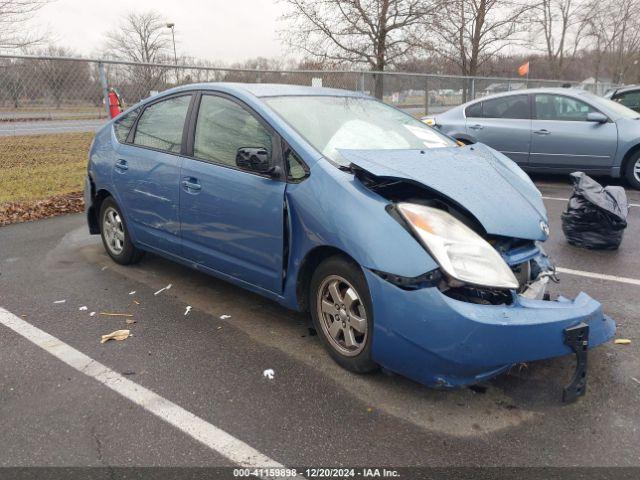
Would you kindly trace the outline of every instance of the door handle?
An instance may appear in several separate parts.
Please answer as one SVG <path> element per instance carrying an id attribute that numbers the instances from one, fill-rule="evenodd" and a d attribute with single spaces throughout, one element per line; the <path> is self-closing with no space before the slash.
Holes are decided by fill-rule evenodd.
<path id="1" fill-rule="evenodd" d="M 123 173 L 129 168 L 128 165 L 127 161 L 123 159 L 119 159 L 116 163 L 115 165 L 115 169 L 120 172 Z"/>
<path id="2" fill-rule="evenodd" d="M 480 130 L 484 128 L 483 125 L 479 124 L 476 124 L 469 127 L 470 128 L 476 130 Z"/>
<path id="3" fill-rule="evenodd" d="M 186 179 L 182 181 L 182 185 L 185 190 L 190 193 L 197 192 L 199 192 L 202 188 L 202 187 L 198 182 L 197 184 L 197 179 Z"/>
<path id="4" fill-rule="evenodd" d="M 537 130 L 533 131 L 534 134 L 541 135 L 549 135 L 551 132 L 545 129 L 540 129 L 542 130 Z"/>

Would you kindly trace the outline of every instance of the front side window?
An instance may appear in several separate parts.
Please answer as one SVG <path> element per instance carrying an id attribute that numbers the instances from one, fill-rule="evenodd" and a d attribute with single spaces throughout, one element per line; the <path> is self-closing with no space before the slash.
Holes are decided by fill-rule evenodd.
<path id="1" fill-rule="evenodd" d="M 598 111 L 586 103 L 577 99 L 560 95 L 546 94 L 536 94 L 535 99 L 536 119 L 541 120 L 576 121 L 586 121 L 588 113 Z"/>
<path id="2" fill-rule="evenodd" d="M 129 134 L 130 130 L 141 111 L 141 107 L 139 107 L 123 115 L 115 121 L 114 126 L 114 130 L 117 140 L 121 143 L 125 143 Z"/>
<path id="3" fill-rule="evenodd" d="M 240 148 L 260 148 L 266 150 L 270 158 L 272 154 L 272 134 L 250 113 L 235 102 L 219 96 L 203 95 L 200 106 L 196 126 L 194 146 L 194 156 L 201 159 L 232 166 L 236 166 L 236 157 Z"/>
<path id="4" fill-rule="evenodd" d="M 272 109 L 324 156 L 341 165 L 349 165 L 338 152 L 342 149 L 369 149 L 376 150 L 441 148 L 457 146 L 453 140 L 405 113 L 376 100 L 368 98 L 341 96 L 283 96 L 263 99 Z"/>
<path id="5" fill-rule="evenodd" d="M 143 112 L 138 122 L 133 143 L 137 145 L 174 153 L 179 153 L 181 149 L 183 130 L 188 109 L 191 99 L 191 95 L 182 95 L 184 96 L 174 97 L 149 105 Z"/>
<path id="6" fill-rule="evenodd" d="M 527 95 L 513 95 L 482 101 L 482 118 L 530 119 L 530 115 L 529 100 Z"/>

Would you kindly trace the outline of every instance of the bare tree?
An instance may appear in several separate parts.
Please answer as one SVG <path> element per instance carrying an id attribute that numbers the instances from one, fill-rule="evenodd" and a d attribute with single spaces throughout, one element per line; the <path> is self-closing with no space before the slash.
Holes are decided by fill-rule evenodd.
<path id="1" fill-rule="evenodd" d="M 34 35 L 32 31 L 27 33 L 24 25 L 31 20 L 40 9 L 51 0 L 0 0 L 0 49 L 10 49 L 21 48 L 34 45 L 43 40 L 42 36 Z"/>
<path id="2" fill-rule="evenodd" d="M 516 42 L 516 37 L 525 30 L 525 15 L 536 5 L 526 1 L 512 0 L 450 0 L 443 5 L 438 14 L 434 28 L 431 30 L 436 39 L 433 46 L 435 50 L 446 59 L 458 65 L 462 76 L 476 76 L 481 66 L 503 50 Z M 465 100 L 467 88 L 464 88 Z"/>
<path id="3" fill-rule="evenodd" d="M 169 30 L 163 18 L 158 12 L 152 11 L 145 12 L 130 12 L 116 29 L 106 34 L 106 52 L 115 57 L 137 63 L 159 63 L 166 60 L 171 52 Z M 152 66 L 131 66 L 130 73 L 133 81 L 137 83 L 141 89 L 140 96 L 146 96 L 150 90 L 157 89 L 166 70 L 162 67 Z"/>
<path id="4" fill-rule="evenodd" d="M 436 2 L 429 0 L 280 0 L 289 6 L 289 11 L 283 17 L 287 25 L 284 38 L 290 45 L 310 55 L 313 60 L 338 64 L 354 64 L 367 65 L 371 70 L 382 72 L 417 48 L 416 42 L 412 41 L 425 19 L 434 13 Z M 375 95 L 380 99 L 383 95 L 383 75 L 375 75 Z"/>
<path id="5" fill-rule="evenodd" d="M 587 24 L 591 20 L 593 12 L 593 3 L 586 0 L 541 0 L 534 10 L 532 15 L 533 33 L 535 39 L 542 39 L 543 45 L 536 45 L 537 41 L 533 40 L 534 47 L 539 46 L 544 52 L 553 78 L 558 79 L 564 78 L 566 63 L 574 59 L 587 35 Z"/>
<path id="6" fill-rule="evenodd" d="M 596 55 L 596 80 L 604 68 L 609 73 L 611 80 L 615 83 L 640 81 L 640 73 L 637 68 L 640 60 L 640 0 L 593 0 L 593 14 L 589 20 L 589 38 L 591 42 L 590 47 Z M 631 76 L 632 71 L 635 75 Z"/>

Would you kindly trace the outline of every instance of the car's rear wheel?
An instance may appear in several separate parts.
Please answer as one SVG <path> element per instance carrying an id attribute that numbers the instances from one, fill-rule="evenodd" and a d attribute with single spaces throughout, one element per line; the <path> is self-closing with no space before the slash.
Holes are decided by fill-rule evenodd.
<path id="1" fill-rule="evenodd" d="M 371 352 L 373 329 L 373 309 L 366 280 L 359 266 L 353 262 L 340 256 L 335 256 L 327 259 L 321 263 L 313 274 L 310 291 L 310 306 L 314 325 L 326 348 L 335 361 L 344 368 L 357 373 L 366 373 L 379 368 L 372 359 Z"/>
<path id="2" fill-rule="evenodd" d="M 123 216 L 119 207 L 112 197 L 108 197 L 102 203 L 100 211 L 100 226 L 101 235 L 104 247 L 111 258 L 117 263 L 124 265 L 133 264 L 139 262 L 145 252 L 136 248 L 133 244 Z"/>
<path id="3" fill-rule="evenodd" d="M 630 158 L 626 165 L 624 174 L 627 181 L 633 189 L 640 189 L 640 151 L 638 151 Z"/>

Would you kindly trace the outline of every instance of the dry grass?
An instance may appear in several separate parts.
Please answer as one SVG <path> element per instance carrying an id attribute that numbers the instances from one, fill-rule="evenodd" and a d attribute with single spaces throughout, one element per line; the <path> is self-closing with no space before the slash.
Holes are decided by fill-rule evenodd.
<path id="1" fill-rule="evenodd" d="M 0 136 L 0 203 L 37 200 L 82 190 L 84 177 L 86 173 L 88 152 L 94 133 L 67 133 L 63 134 L 18 136 Z"/>

